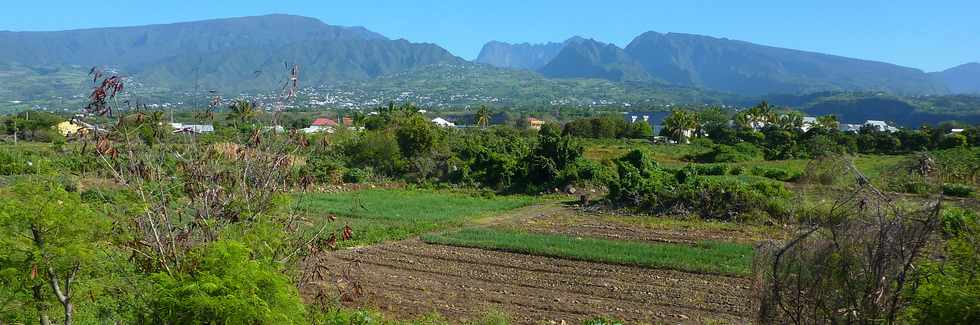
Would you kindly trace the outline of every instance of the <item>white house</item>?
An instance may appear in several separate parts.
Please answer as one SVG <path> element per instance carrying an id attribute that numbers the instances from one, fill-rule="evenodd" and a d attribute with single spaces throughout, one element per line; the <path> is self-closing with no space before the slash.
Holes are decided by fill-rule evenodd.
<path id="1" fill-rule="evenodd" d="M 180 123 L 169 123 L 174 129 L 173 133 L 191 133 L 195 134 L 210 133 L 215 131 L 213 125 L 184 124 Z"/>
<path id="2" fill-rule="evenodd" d="M 858 132 L 860 129 L 862 125 L 860 124 L 850 124 L 842 123 L 840 124 L 839 125 L 839 130 L 843 132 Z"/>
<path id="3" fill-rule="evenodd" d="M 862 125 L 866 126 L 876 128 L 881 131 L 894 132 L 898 131 L 898 128 L 893 127 L 888 125 L 886 122 L 878 120 L 868 120 Z"/>
<path id="4" fill-rule="evenodd" d="M 816 117 L 804 116 L 802 125 L 801 130 L 804 132 L 806 132 L 812 128 L 817 125 L 817 119 Z"/>
<path id="5" fill-rule="evenodd" d="M 440 117 L 435 118 L 430 121 L 441 127 L 455 127 L 455 124 Z"/>

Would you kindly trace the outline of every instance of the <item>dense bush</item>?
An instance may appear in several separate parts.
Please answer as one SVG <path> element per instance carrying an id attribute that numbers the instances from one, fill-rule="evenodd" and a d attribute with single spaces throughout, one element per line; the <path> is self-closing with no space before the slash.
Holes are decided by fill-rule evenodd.
<path id="1" fill-rule="evenodd" d="M 345 170 L 342 176 L 343 182 L 348 183 L 364 183 L 370 181 L 374 176 L 372 170 L 369 166 L 368 168 L 352 168 Z"/>
<path id="2" fill-rule="evenodd" d="M 252 259 L 248 248 L 242 243 L 231 241 L 217 241 L 195 251 L 188 262 L 195 266 L 186 274 L 175 274 L 159 273 L 152 277 L 155 287 L 152 293 L 150 323 L 185 323 L 272 324 L 297 324 L 306 323 L 306 312 L 295 287 L 286 276 L 269 263 Z"/>
<path id="3" fill-rule="evenodd" d="M 671 171 L 661 168 L 642 151 L 635 150 L 614 161 L 617 167 L 618 178 L 610 182 L 608 198 L 614 203 L 655 213 L 691 214 L 706 219 L 733 220 L 757 220 L 767 218 L 784 218 L 788 212 L 786 201 L 791 194 L 783 185 L 775 182 L 753 182 L 730 176 L 705 176 L 709 174 L 724 175 L 725 167 L 703 166 L 689 166 L 676 171 Z"/>
<path id="4" fill-rule="evenodd" d="M 568 123 L 564 127 L 563 134 L 577 137 L 594 138 L 648 138 L 653 135 L 653 131 L 649 124 L 643 121 L 639 121 L 632 123 L 628 123 L 621 115 L 611 114 L 597 117 L 585 118 L 577 119 Z"/>
<path id="5" fill-rule="evenodd" d="M 972 187 L 962 184 L 948 183 L 943 185 L 942 191 L 944 195 L 959 197 L 971 197 L 975 191 Z"/>
<path id="6" fill-rule="evenodd" d="M 346 168 L 343 161 L 332 155 L 324 153 L 314 153 L 308 156 L 307 163 L 304 167 L 304 174 L 312 176 L 317 182 L 324 183 L 335 183 L 339 181 L 346 171 Z"/>
<path id="7" fill-rule="evenodd" d="M 743 162 L 761 160 L 764 158 L 762 150 L 755 145 L 747 142 L 742 142 L 734 145 L 729 145 L 721 144 L 717 145 L 709 152 L 693 157 L 695 161 L 707 163 L 724 163 Z"/>
<path id="8" fill-rule="evenodd" d="M 801 174 L 787 171 L 783 169 L 758 166 L 751 168 L 750 173 L 752 175 L 759 176 L 769 178 L 775 180 L 787 182 L 794 181 L 801 177 Z"/>
<path id="9" fill-rule="evenodd" d="M 931 324 L 980 324 L 980 236 L 980 227 L 977 223 L 977 215 L 971 211 L 953 208 L 943 210 L 943 232 L 949 238 L 943 248 L 944 260 L 930 259 L 918 264 L 916 270 L 917 274 L 923 277 L 919 282 L 916 289 L 908 299 L 909 304 L 905 311 L 905 316 L 910 323 Z"/>

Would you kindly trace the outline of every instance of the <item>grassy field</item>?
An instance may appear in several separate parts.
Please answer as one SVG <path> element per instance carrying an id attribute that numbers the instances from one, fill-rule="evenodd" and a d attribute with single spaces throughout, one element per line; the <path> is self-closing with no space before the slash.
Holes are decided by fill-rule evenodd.
<path id="1" fill-rule="evenodd" d="M 402 240 L 428 232 L 461 226 L 466 222 L 489 216 L 501 212 L 527 206 L 542 199 L 529 196 L 495 196 L 487 198 L 464 193 L 444 191 L 395 189 L 379 189 L 340 193 L 309 193 L 299 194 L 295 205 L 298 210 L 315 217 L 323 217 L 336 214 L 338 230 L 348 223 L 354 230 L 354 240 L 343 242 L 341 246 L 348 247 L 373 244 L 391 240 Z"/>
<path id="2" fill-rule="evenodd" d="M 574 237 L 565 235 L 529 233 L 520 231 L 482 228 L 470 228 L 444 234 L 431 234 L 421 237 L 426 242 L 448 245 L 488 249 L 579 260 L 656 268 L 664 268 L 685 271 L 744 276 L 750 274 L 750 266 L 754 250 L 751 245 L 744 244 L 713 242 L 702 242 L 697 245 L 667 244 Z"/>

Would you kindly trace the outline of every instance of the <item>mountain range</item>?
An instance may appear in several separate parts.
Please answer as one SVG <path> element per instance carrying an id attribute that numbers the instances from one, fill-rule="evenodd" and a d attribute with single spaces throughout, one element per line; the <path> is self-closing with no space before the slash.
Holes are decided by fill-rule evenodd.
<path id="1" fill-rule="evenodd" d="M 601 84 L 625 91 L 642 89 L 658 98 L 712 104 L 723 98 L 757 98 L 773 94 L 797 95 L 818 92 L 880 92 L 900 96 L 912 96 L 980 92 L 980 64 L 973 63 L 934 73 L 887 63 L 753 44 L 748 42 L 688 34 L 647 32 L 638 36 L 625 47 L 581 37 L 543 44 L 514 44 L 492 41 L 485 45 L 475 62 L 469 62 L 434 44 L 395 40 L 361 27 L 332 26 L 314 18 L 279 14 L 156 25 L 45 32 L 0 32 L 0 100 L 25 100 L 82 95 L 90 86 L 83 77 L 91 66 L 103 66 L 131 78 L 131 84 L 146 92 L 184 92 L 195 89 L 215 90 L 227 93 L 275 90 L 283 82 L 291 65 L 299 65 L 303 87 L 342 83 L 378 84 L 377 88 L 391 89 L 392 85 L 445 85 L 453 82 L 454 75 L 438 75 L 449 66 L 462 68 L 470 78 L 481 74 L 496 87 L 520 86 L 530 90 L 553 85 L 565 93 L 548 92 L 551 99 L 566 97 L 572 102 L 637 102 L 637 95 L 596 91 Z M 494 95 L 539 96 L 522 91 L 494 91 Z M 463 93 L 479 93 L 486 89 L 449 87 Z M 465 84 L 474 87 L 487 86 L 476 77 Z M 607 99 L 582 95 L 588 92 L 609 94 Z M 411 80 L 402 84 L 391 79 L 395 77 Z M 443 80 L 419 81 L 415 76 Z M 423 89 L 402 89 L 417 92 Z"/>
<path id="2" fill-rule="evenodd" d="M 550 42 L 543 44 L 532 44 L 526 43 L 512 44 L 495 41 L 490 41 L 483 46 L 479 55 L 474 62 L 488 64 L 496 67 L 532 70 L 536 70 L 546 65 L 569 43 L 583 41 L 583 38 L 576 36 L 562 42 Z"/>
<path id="3" fill-rule="evenodd" d="M 591 39 L 564 43 L 564 47 L 546 64 L 535 70 L 547 76 L 557 78 L 599 78 L 616 81 L 659 81 L 677 85 L 697 87 L 746 95 L 755 95 L 828 91 L 879 91 L 902 95 L 927 95 L 978 91 L 972 82 L 980 81 L 980 73 L 976 73 L 976 65 L 966 65 L 942 72 L 930 74 L 917 69 L 880 62 L 760 45 L 742 41 L 688 34 L 647 32 L 638 36 L 624 48 Z M 522 62 L 524 51 L 499 52 L 507 46 L 495 45 L 496 52 L 480 53 L 480 62 L 502 62 L 494 57 L 503 56 L 514 62 Z M 504 66 L 512 68 L 524 68 L 520 66 Z"/>
<path id="4" fill-rule="evenodd" d="M 28 77 L 39 77 L 52 71 L 89 69 L 94 66 L 109 67 L 149 87 L 178 91 L 198 88 L 237 91 L 267 90 L 281 84 L 293 64 L 300 66 L 304 82 L 313 85 L 332 81 L 366 79 L 430 64 L 465 62 L 437 45 L 390 39 L 361 27 L 332 26 L 313 18 L 288 15 L 268 15 L 148 26 L 91 29 L 53 32 L 0 32 L 0 70 L 4 66 L 27 67 L 20 71 Z M 0 71 L 0 76 L 15 73 Z"/>
<path id="5" fill-rule="evenodd" d="M 946 85 L 951 92 L 963 94 L 980 94 L 980 63 L 973 62 L 955 67 L 939 72 L 935 72 L 931 74 Z"/>

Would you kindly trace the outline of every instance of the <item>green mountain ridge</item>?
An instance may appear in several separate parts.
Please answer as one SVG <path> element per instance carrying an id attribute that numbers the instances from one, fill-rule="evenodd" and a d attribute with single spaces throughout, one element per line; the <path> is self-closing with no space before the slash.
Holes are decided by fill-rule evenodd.
<path id="1" fill-rule="evenodd" d="M 536 70 L 544 66 L 554 59 L 565 46 L 570 43 L 583 41 L 584 39 L 578 36 L 574 36 L 562 42 L 550 42 L 543 44 L 535 44 L 523 43 L 513 44 L 496 41 L 487 42 L 483 47 L 474 62 L 488 64 L 495 67 L 519 69 Z"/>
<path id="2" fill-rule="evenodd" d="M 0 62 L 13 62 L 33 66 L 80 65 L 94 66 L 99 65 L 119 66 L 128 68 L 180 55 L 215 52 L 232 48 L 281 45 L 308 40 L 385 40 L 384 36 L 359 27 L 332 26 L 313 18 L 288 15 L 267 15 L 263 16 L 232 18 L 156 25 L 89 29 L 48 32 L 0 32 Z"/>
<path id="3" fill-rule="evenodd" d="M 612 80 L 656 80 L 669 83 L 748 95 L 761 95 L 773 93 L 804 93 L 822 91 L 882 91 L 902 95 L 944 94 L 948 92 L 946 85 L 920 70 L 884 63 L 761 45 L 740 41 L 691 34 L 647 32 L 638 36 L 625 48 L 590 40 L 590 42 L 568 45 L 550 63 L 538 70 L 551 77 L 602 78 Z"/>
<path id="4" fill-rule="evenodd" d="M 605 79 L 613 81 L 649 81 L 653 79 L 627 52 L 612 44 L 608 44 L 589 39 L 569 43 L 548 63 L 537 71 L 550 78 L 592 78 Z"/>
<path id="5" fill-rule="evenodd" d="M 462 63 L 462 59 L 435 45 L 413 43 L 403 40 L 343 40 L 339 41 L 302 41 L 275 47 L 236 48 L 202 55 L 185 55 L 165 60 L 136 71 L 135 75 L 147 83 L 174 85 L 197 85 L 203 89 L 216 89 L 224 91 L 247 91 L 266 90 L 281 86 L 287 77 L 291 66 L 298 65 L 300 69 L 301 81 L 304 86 L 314 86 L 330 82 L 367 79 L 411 69 L 420 66 L 441 63 Z"/>
<path id="6" fill-rule="evenodd" d="M 965 64 L 942 71 L 938 72 L 934 72 L 930 74 L 939 81 L 945 83 L 952 92 L 966 94 L 980 94 L 980 63 L 974 62 Z"/>

